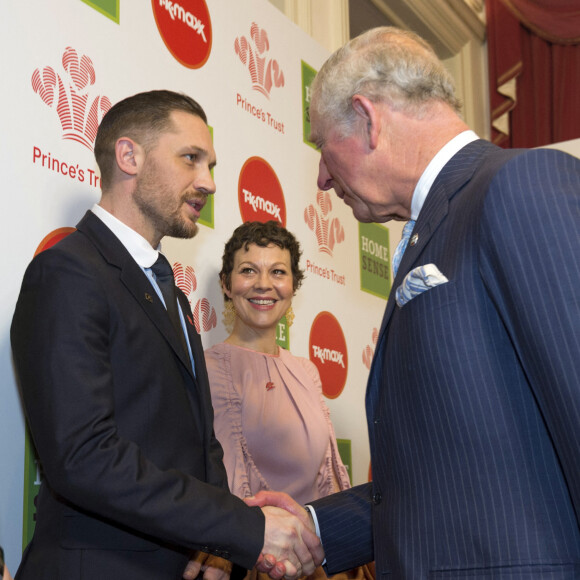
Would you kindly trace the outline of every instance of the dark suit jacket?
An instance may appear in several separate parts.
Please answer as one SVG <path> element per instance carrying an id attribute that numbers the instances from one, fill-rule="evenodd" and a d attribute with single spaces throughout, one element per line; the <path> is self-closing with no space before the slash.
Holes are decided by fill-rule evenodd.
<path id="1" fill-rule="evenodd" d="M 197 379 L 151 283 L 118 239 L 92 212 L 87 212 L 76 232 L 34 259 L 26 272 L 11 328 L 13 354 L 25 411 L 45 475 L 38 499 L 36 531 L 16 577 L 20 579 L 142 579 L 181 578 L 189 549 L 199 549 L 226 557 L 245 567 L 253 567 L 263 545 L 264 523 L 261 510 L 248 507 L 227 491 L 227 477 L 222 462 L 222 450 L 213 433 L 213 413 L 201 342 L 195 330 L 187 299 L 180 293 L 181 304 L 189 320 L 188 330 L 194 356 Z"/>
<path id="2" fill-rule="evenodd" d="M 505 151 L 479 140 L 463 148 L 447 163 L 430 190 L 415 227 L 418 240 L 404 254 L 387 306 L 368 382 L 366 404 L 374 482 L 312 503 L 317 511 L 330 573 L 375 558 L 377 572 L 393 578 L 579 578 L 580 570 L 580 160 L 553 150 Z M 395 304 L 395 291 L 411 269 L 433 263 L 450 281 L 424 292 L 400 308 Z"/>

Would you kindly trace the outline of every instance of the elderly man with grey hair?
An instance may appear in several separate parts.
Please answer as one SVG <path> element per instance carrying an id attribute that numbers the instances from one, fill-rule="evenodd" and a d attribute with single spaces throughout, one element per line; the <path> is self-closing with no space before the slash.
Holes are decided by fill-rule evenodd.
<path id="1" fill-rule="evenodd" d="M 333 54 L 318 73 L 311 91 L 311 138 L 321 151 L 318 187 L 335 191 L 361 222 L 407 221 L 402 241 L 393 255 L 394 282 L 386 307 L 367 386 L 366 401 L 373 481 L 313 502 L 306 511 L 285 495 L 262 493 L 255 501 L 283 506 L 316 525 L 325 553 L 329 574 L 375 559 L 378 576 L 400 579 L 437 578 L 484 579 L 580 578 L 580 299 L 580 160 L 556 150 L 503 150 L 476 136 L 461 119 L 452 79 L 431 48 L 416 35 L 393 28 L 378 28 L 361 35 Z"/>

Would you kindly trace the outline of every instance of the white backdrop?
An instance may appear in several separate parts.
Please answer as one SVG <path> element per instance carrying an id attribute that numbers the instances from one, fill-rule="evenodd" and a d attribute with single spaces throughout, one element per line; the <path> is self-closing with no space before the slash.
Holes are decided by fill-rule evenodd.
<path id="1" fill-rule="evenodd" d="M 239 201 L 238 188 L 251 191 L 256 208 L 285 205 L 286 225 L 301 240 L 306 278 L 294 301 L 295 322 L 288 334 L 292 353 L 313 359 L 322 371 L 337 437 L 352 443 L 351 476 L 355 484 L 369 479 L 369 457 L 363 398 L 369 366 L 389 286 L 389 230 L 382 226 L 358 226 L 349 209 L 333 195 L 319 195 L 316 184 L 319 155 L 303 138 L 303 107 L 309 81 L 302 78 L 303 70 L 318 69 L 328 53 L 265 0 L 181 0 L 177 2 L 134 0 L 26 0 L 5 5 L 0 23 L 1 70 L 0 164 L 3 188 L 0 218 L 4 232 L 4 272 L 1 285 L 0 320 L 1 409 L 0 544 L 6 548 L 8 567 L 15 572 L 23 548 L 24 424 L 10 357 L 9 327 L 23 272 L 42 240 L 60 227 L 73 227 L 99 196 L 92 145 L 95 118 L 110 104 L 139 91 L 161 88 L 187 92 L 204 106 L 212 129 L 218 162 L 214 175 L 217 186 L 213 215 L 206 216 L 199 235 L 190 241 L 166 240 L 163 248 L 175 264 L 179 283 L 188 295 L 196 314 L 205 348 L 226 337 L 221 321 L 222 301 L 217 282 L 223 244 L 243 218 L 265 219 L 266 215 Z M 240 177 L 245 163 L 255 156 L 264 171 L 256 177 Z M 193 65 L 180 55 L 178 44 L 193 47 Z M 265 186 L 269 165 L 281 190 Z M 390 237 L 396 242 L 401 235 L 398 223 Z M 157 26 L 155 14 L 171 22 Z M 334 340 L 342 333 L 344 345 Z M 258 65 L 252 76 L 251 61 Z"/>

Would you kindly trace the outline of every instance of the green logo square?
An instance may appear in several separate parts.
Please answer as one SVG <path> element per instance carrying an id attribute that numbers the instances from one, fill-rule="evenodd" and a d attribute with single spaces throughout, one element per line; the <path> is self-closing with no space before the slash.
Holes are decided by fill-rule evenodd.
<path id="1" fill-rule="evenodd" d="M 277 326 L 276 339 L 277 345 L 285 349 L 290 351 L 290 345 L 289 328 L 286 316 L 284 316 L 279 322 Z"/>
<path id="2" fill-rule="evenodd" d="M 315 145 L 309 141 L 310 129 L 310 119 L 309 115 L 310 97 L 310 87 L 317 73 L 318 72 L 302 60 L 301 62 L 302 94 L 303 127 L 303 139 L 304 143 L 316 149 Z"/>
<path id="3" fill-rule="evenodd" d="M 352 486 L 352 459 L 351 440 L 347 439 L 337 439 L 337 444 L 339 452 L 340 457 L 348 472 L 349 479 Z"/>
<path id="4" fill-rule="evenodd" d="M 22 549 L 24 550 L 32 538 L 36 523 L 36 500 L 42 480 L 41 471 L 32 440 L 27 427 L 25 434 L 24 480 L 23 499 L 23 526 Z"/>
<path id="5" fill-rule="evenodd" d="M 213 229 L 215 228 L 214 217 L 214 195 L 208 195 L 206 203 L 200 214 L 198 221 L 198 223 L 202 224 Z M 208 125 L 209 130 L 213 141 L 213 127 Z M 211 173 L 213 179 L 214 174 L 214 170 L 212 168 Z"/>
<path id="6" fill-rule="evenodd" d="M 389 230 L 382 225 L 371 223 L 359 223 L 359 247 L 361 290 L 387 300 L 390 291 L 392 282 L 390 264 L 390 253 Z"/>
<path id="7" fill-rule="evenodd" d="M 119 24 L 120 20 L 120 8 L 119 6 L 120 0 L 82 0 L 82 1 L 118 24 Z"/>
<path id="8" fill-rule="evenodd" d="M 213 229 L 215 228 L 214 221 L 214 195 L 208 195 L 206 203 L 200 214 L 198 221 L 198 223 L 202 224 Z M 213 168 L 212 170 L 212 177 L 213 175 Z"/>

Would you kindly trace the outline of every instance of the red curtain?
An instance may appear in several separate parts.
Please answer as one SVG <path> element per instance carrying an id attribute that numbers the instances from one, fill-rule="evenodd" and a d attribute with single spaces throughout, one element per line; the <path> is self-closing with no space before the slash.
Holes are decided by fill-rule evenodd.
<path id="1" fill-rule="evenodd" d="M 580 97 L 580 0 L 486 0 L 490 84 L 491 136 L 493 142 L 503 147 L 535 147 L 580 137 Z"/>

